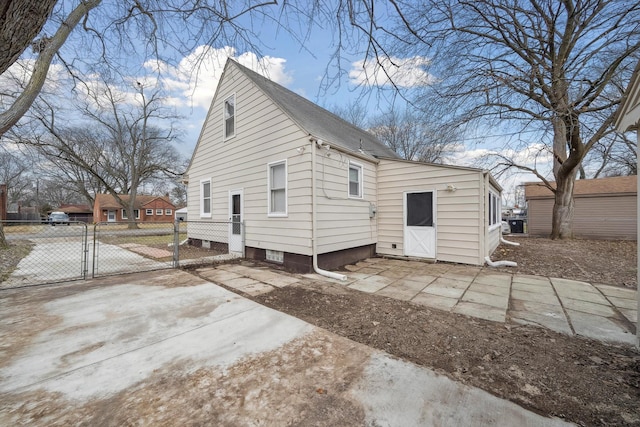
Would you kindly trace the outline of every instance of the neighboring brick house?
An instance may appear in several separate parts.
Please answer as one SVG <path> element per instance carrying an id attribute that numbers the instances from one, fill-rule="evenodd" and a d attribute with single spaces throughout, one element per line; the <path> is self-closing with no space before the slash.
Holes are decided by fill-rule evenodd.
<path id="1" fill-rule="evenodd" d="M 168 197 L 164 197 L 143 195 L 136 196 L 134 209 L 135 221 L 140 222 L 173 222 L 175 209 L 175 205 L 171 203 Z M 109 194 L 97 194 L 94 202 L 93 215 L 94 222 L 124 222 L 129 221 L 126 212 L 113 196 Z M 129 195 L 120 195 L 120 197 L 126 204 L 129 199 Z"/>
<path id="2" fill-rule="evenodd" d="M 584 180 L 576 180 L 574 190 L 574 208 L 573 231 L 576 237 L 613 240 L 619 239 L 628 240 L 637 240 L 637 176 L 623 176 Z M 525 196 L 528 204 L 527 217 L 528 234 L 536 236 L 547 236 L 551 234 L 552 212 L 554 201 L 554 194 L 541 183 L 525 183 Z"/>

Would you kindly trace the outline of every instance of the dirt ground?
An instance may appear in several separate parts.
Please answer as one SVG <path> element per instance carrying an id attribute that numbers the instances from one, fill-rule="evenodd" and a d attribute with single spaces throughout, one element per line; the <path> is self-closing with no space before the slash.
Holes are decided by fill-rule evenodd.
<path id="1" fill-rule="evenodd" d="M 290 314 L 340 335 L 420 365 L 429 367 L 458 381 L 478 387 L 543 415 L 554 416 L 585 426 L 640 426 L 640 353 L 631 346 L 609 344 L 561 334 L 538 327 L 497 323 L 432 309 L 411 303 L 368 294 L 324 282 L 285 287 L 257 297 L 249 297 L 265 305 Z M 636 287 L 636 242 L 612 242 L 579 240 L 563 242 L 520 237 L 521 247 L 501 246 L 493 257 L 514 260 L 519 262 L 518 273 L 554 276 L 631 287 Z"/>

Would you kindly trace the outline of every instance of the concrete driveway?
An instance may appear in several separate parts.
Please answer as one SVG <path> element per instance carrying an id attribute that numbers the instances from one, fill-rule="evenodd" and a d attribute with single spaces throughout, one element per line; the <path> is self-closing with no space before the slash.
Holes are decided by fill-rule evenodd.
<path id="1" fill-rule="evenodd" d="M 333 425 L 407 426 L 412 425 L 502 425 L 545 426 L 566 425 L 559 420 L 545 418 L 478 389 L 458 384 L 429 370 L 413 365 L 257 304 L 186 272 L 171 270 L 29 289 L 7 289 L 0 292 L 0 425 L 176 425 L 232 425 L 236 426 Z"/>

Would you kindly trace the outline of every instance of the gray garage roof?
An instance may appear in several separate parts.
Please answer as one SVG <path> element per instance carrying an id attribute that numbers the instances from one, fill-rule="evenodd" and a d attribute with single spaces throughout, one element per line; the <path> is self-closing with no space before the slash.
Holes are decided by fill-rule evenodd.
<path id="1" fill-rule="evenodd" d="M 394 152 L 371 134 L 357 127 L 295 93 L 230 59 L 228 59 L 270 98 L 293 120 L 306 132 L 333 145 L 337 145 L 347 150 L 375 157 L 384 157 L 399 158 Z"/>

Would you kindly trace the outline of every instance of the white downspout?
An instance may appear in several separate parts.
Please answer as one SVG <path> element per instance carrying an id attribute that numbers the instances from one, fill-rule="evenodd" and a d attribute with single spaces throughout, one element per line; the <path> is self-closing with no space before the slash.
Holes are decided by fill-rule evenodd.
<path id="1" fill-rule="evenodd" d="M 311 152 L 312 160 L 312 256 L 313 268 L 316 273 L 326 277 L 332 278 L 338 280 L 344 281 L 348 278 L 344 275 L 320 269 L 317 262 L 317 219 L 316 196 L 316 144 L 322 145 L 322 142 L 314 138 L 310 138 L 312 146 Z"/>

